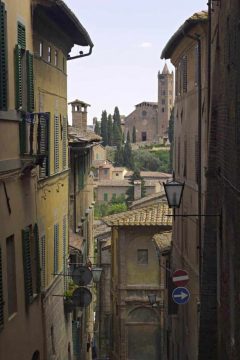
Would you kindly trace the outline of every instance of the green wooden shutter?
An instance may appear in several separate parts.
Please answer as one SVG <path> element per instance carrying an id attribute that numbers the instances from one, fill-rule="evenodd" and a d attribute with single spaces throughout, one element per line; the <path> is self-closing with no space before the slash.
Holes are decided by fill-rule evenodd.
<path id="1" fill-rule="evenodd" d="M 25 26 L 19 22 L 17 24 L 17 35 L 18 45 L 21 46 L 22 49 L 26 49 L 26 35 Z"/>
<path id="2" fill-rule="evenodd" d="M 21 55 L 21 46 L 17 45 L 16 45 L 14 53 L 15 57 L 15 101 L 16 109 L 18 110 L 23 104 L 23 100 L 22 81 L 22 67 L 21 60 L 22 62 Z"/>
<path id="3" fill-rule="evenodd" d="M 36 275 L 36 290 L 38 294 L 41 292 L 41 275 L 40 260 L 39 237 L 38 225 L 36 223 L 34 226 L 34 232 L 35 250 L 35 257 Z"/>
<path id="4" fill-rule="evenodd" d="M 26 53 L 27 71 L 27 109 L 29 112 L 33 112 L 34 110 L 34 90 L 33 71 L 33 56 L 28 50 Z"/>
<path id="5" fill-rule="evenodd" d="M 3 287 L 2 270 L 2 261 L 1 246 L 0 249 L 0 329 L 4 324 L 4 306 L 3 291 Z"/>
<path id="6" fill-rule="evenodd" d="M 55 115 L 54 118 L 54 171 L 57 172 L 59 171 L 59 117 Z"/>
<path id="7" fill-rule="evenodd" d="M 46 156 L 43 161 L 42 167 L 40 169 L 40 178 L 45 177 L 49 175 L 49 165 L 48 167 L 49 159 L 49 128 L 50 130 L 49 123 L 49 117 L 47 113 L 43 114 L 45 115 L 40 115 L 39 119 L 40 125 L 40 154 L 42 154 Z"/>
<path id="8" fill-rule="evenodd" d="M 63 165 L 63 169 L 66 169 L 67 165 L 67 152 L 68 148 L 67 137 L 67 118 L 65 117 L 63 117 L 63 136 L 62 149 L 63 153 L 62 156 Z"/>
<path id="9" fill-rule="evenodd" d="M 7 105 L 8 99 L 7 92 L 8 94 L 7 73 L 7 53 L 6 22 L 6 15 L 5 6 L 0 0 L 0 110 L 7 110 Z"/>
<path id="10" fill-rule="evenodd" d="M 55 224 L 54 227 L 54 274 L 57 274 L 59 269 L 59 263 L 58 259 L 59 251 L 59 224 Z"/>
<path id="11" fill-rule="evenodd" d="M 66 275 L 67 275 L 67 269 L 68 271 L 67 262 L 68 253 L 67 248 L 67 217 L 68 216 L 64 215 L 63 220 L 63 274 Z M 67 276 L 64 276 L 64 291 L 66 291 L 67 290 L 68 280 Z"/>
<path id="12" fill-rule="evenodd" d="M 30 231 L 29 227 L 28 227 L 23 230 L 22 231 L 22 241 L 23 261 L 24 276 L 25 290 L 25 296 L 26 304 L 28 305 L 32 303 L 33 297 L 32 277 L 31 266 L 31 261 L 30 240 Z"/>

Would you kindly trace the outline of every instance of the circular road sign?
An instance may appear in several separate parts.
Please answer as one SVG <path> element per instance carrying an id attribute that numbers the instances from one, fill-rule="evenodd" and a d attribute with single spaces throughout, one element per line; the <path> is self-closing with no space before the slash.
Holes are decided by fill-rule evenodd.
<path id="1" fill-rule="evenodd" d="M 188 283 L 189 279 L 189 275 L 188 275 L 187 271 L 180 269 L 179 269 L 175 271 L 172 276 L 172 280 L 175 286 L 179 287 L 184 286 Z"/>
<path id="2" fill-rule="evenodd" d="M 172 298 L 175 303 L 181 305 L 188 303 L 190 298 L 190 293 L 188 289 L 184 287 L 178 287 L 174 289 L 172 293 Z"/>
<path id="3" fill-rule="evenodd" d="M 82 286 L 88 285 L 91 282 L 92 278 L 92 272 L 85 266 L 79 266 L 73 270 L 72 274 L 71 274 L 73 282 L 77 285 Z"/>
<path id="4" fill-rule="evenodd" d="M 72 301 L 75 306 L 82 307 L 86 307 L 91 303 L 92 299 L 92 295 L 90 291 L 86 288 L 82 287 L 78 287 L 80 288 L 75 289 L 72 295 Z"/>

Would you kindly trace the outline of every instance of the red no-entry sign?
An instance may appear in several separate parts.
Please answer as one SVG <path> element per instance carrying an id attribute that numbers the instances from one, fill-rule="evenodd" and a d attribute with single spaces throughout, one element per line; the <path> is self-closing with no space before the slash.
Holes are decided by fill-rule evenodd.
<path id="1" fill-rule="evenodd" d="M 173 273 L 172 280 L 175 286 L 180 287 L 184 286 L 188 283 L 189 279 L 189 275 L 188 275 L 187 271 L 180 269 L 178 269 Z"/>

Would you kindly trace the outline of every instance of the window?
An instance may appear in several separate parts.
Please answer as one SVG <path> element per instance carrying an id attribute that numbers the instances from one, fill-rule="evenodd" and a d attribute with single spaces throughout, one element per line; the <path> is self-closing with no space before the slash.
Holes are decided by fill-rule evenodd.
<path id="1" fill-rule="evenodd" d="M 148 249 L 138 249 L 137 252 L 137 262 L 138 264 L 142 264 L 144 265 L 148 264 Z"/>
<path id="2" fill-rule="evenodd" d="M 58 272 L 59 268 L 59 224 L 54 224 L 54 274 L 55 276 Z"/>
<path id="3" fill-rule="evenodd" d="M 119 173 L 116 173 L 116 176 L 119 176 Z"/>
<path id="4" fill-rule="evenodd" d="M 143 110 L 142 112 L 142 116 L 145 117 L 147 115 L 147 111 Z"/>
<path id="5" fill-rule="evenodd" d="M 165 105 L 165 99 L 162 99 L 162 105 Z"/>
<path id="6" fill-rule="evenodd" d="M 62 152 L 63 169 L 66 169 L 68 164 L 67 153 L 68 148 L 67 133 L 67 117 L 63 117 L 62 134 L 63 132 L 62 141 Z"/>
<path id="7" fill-rule="evenodd" d="M 54 65 L 57 66 L 58 66 L 58 52 L 56 49 L 54 52 Z"/>
<path id="8" fill-rule="evenodd" d="M 50 113 L 46 113 L 42 114 L 39 114 L 39 118 L 38 120 L 40 123 L 40 154 L 45 154 L 45 157 L 39 170 L 39 176 L 42 178 L 48 176 L 50 172 L 50 157 L 48 153 L 49 148 L 50 130 Z"/>
<path id="9" fill-rule="evenodd" d="M 50 64 L 51 62 L 51 48 L 52 47 L 48 46 L 47 60 Z"/>
<path id="10" fill-rule="evenodd" d="M 108 169 L 104 169 L 104 175 L 107 175 L 108 173 Z"/>
<path id="11" fill-rule="evenodd" d="M 147 139 L 147 132 L 143 132 L 141 133 L 142 141 L 146 141 Z"/>
<path id="12" fill-rule="evenodd" d="M 166 111 L 165 110 L 164 106 L 162 109 L 162 112 Z"/>
<path id="13" fill-rule="evenodd" d="M 59 118 L 56 114 L 54 117 L 54 172 L 58 172 L 59 170 Z"/>
<path id="14" fill-rule="evenodd" d="M 33 56 L 26 48 L 26 41 L 25 26 L 18 22 L 18 42 L 15 48 L 14 54 L 15 58 L 15 96 L 16 108 L 17 110 L 21 109 L 29 112 L 34 112 L 34 93 L 33 70 Z"/>
<path id="15" fill-rule="evenodd" d="M 40 267 L 39 246 L 39 242 L 38 227 L 36 223 L 33 229 L 31 225 L 22 230 L 22 238 L 23 260 L 24 275 L 25 293 L 25 300 L 27 305 L 31 304 L 33 300 L 33 294 L 40 293 L 41 287 L 41 278 Z"/>
<path id="16" fill-rule="evenodd" d="M 182 73 L 183 79 L 183 92 L 186 93 L 187 91 L 187 56 L 184 56 L 182 60 L 183 66 L 182 64 L 182 69 L 183 75 Z"/>
<path id="17" fill-rule="evenodd" d="M 106 201 L 107 203 L 108 199 L 108 193 L 104 193 L 104 201 Z"/>
<path id="18" fill-rule="evenodd" d="M 40 41 L 39 46 L 39 56 L 42 57 L 43 55 L 43 45 L 42 41 Z"/>
<path id="19" fill-rule="evenodd" d="M 1 48 L 0 57 L 0 110 L 7 110 L 8 100 L 8 88 L 7 69 L 7 31 L 6 27 L 7 13 L 5 10 L 5 4 L 2 2 L 0 2 L 0 50 Z"/>
<path id="20" fill-rule="evenodd" d="M 162 92 L 163 97 L 164 96 L 165 96 L 166 93 L 164 89 Z"/>
<path id="21" fill-rule="evenodd" d="M 46 285 L 46 239 L 45 235 L 42 235 L 40 241 L 41 260 L 41 284 L 43 288 L 44 289 Z"/>
<path id="22" fill-rule="evenodd" d="M 17 312 L 17 300 L 16 279 L 16 270 L 15 255 L 15 251 L 14 236 L 12 235 L 6 239 L 6 245 L 7 275 L 7 279 L 8 301 L 8 315 L 9 317 L 13 314 Z"/>

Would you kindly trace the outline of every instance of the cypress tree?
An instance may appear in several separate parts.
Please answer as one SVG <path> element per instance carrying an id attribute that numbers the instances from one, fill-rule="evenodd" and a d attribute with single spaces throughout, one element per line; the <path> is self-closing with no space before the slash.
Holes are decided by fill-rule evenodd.
<path id="1" fill-rule="evenodd" d="M 116 106 L 114 110 L 113 118 L 113 122 L 119 126 L 120 128 L 121 126 L 121 122 L 120 113 L 118 107 Z"/>
<path id="2" fill-rule="evenodd" d="M 133 167 L 133 158 L 132 149 L 130 141 L 130 134 L 128 130 L 127 136 L 127 140 L 124 146 L 124 153 L 123 151 L 124 159 L 124 164 L 128 169 L 132 169 Z"/>
<path id="3" fill-rule="evenodd" d="M 136 128 L 134 124 L 132 134 L 132 143 L 136 143 Z"/>
<path id="4" fill-rule="evenodd" d="M 107 113 L 105 109 L 102 113 L 101 120 L 101 135 L 103 140 L 103 144 L 105 147 L 108 143 L 108 139 L 107 122 L 108 122 L 107 117 Z"/>
<path id="5" fill-rule="evenodd" d="M 123 148 L 120 144 L 119 146 L 118 144 L 117 149 L 115 153 L 115 161 L 114 165 L 117 166 L 123 166 L 124 164 L 124 157 Z"/>
<path id="6" fill-rule="evenodd" d="M 101 132 L 99 120 L 98 122 L 97 120 L 95 126 L 94 131 L 97 135 L 101 135 Z"/>
<path id="7" fill-rule="evenodd" d="M 120 129 L 116 123 L 113 123 L 113 135 L 112 144 L 115 146 L 120 147 L 122 144 L 122 134 L 120 130 Z"/>
<path id="8" fill-rule="evenodd" d="M 110 113 L 108 116 L 107 125 L 108 141 L 108 145 L 110 146 L 112 145 L 113 135 L 113 128 L 112 117 Z"/>

